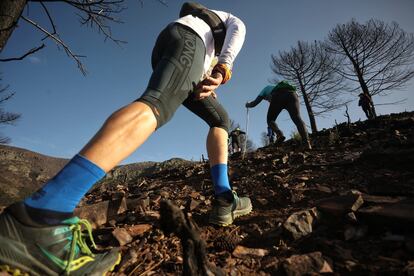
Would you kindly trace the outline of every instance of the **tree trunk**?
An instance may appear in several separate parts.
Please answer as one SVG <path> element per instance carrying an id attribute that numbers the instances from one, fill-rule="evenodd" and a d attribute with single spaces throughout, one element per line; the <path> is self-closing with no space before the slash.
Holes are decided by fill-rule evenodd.
<path id="1" fill-rule="evenodd" d="M 315 116 L 314 114 L 311 106 L 308 99 L 307 94 L 303 94 L 303 97 L 307 111 L 309 118 L 311 126 L 312 132 L 312 133 L 316 133 L 318 131 L 317 128 Z"/>
<path id="2" fill-rule="evenodd" d="M 363 93 L 371 99 L 371 103 L 372 108 L 371 109 L 375 119 L 376 115 L 376 112 L 375 107 L 373 103 L 371 95 L 370 95 L 368 87 L 363 77 L 363 75 L 360 68 L 358 64 L 352 57 L 347 50 L 345 52 L 352 63 L 359 82 Z"/>
<path id="3" fill-rule="evenodd" d="M 355 70 L 356 70 L 359 82 L 364 94 L 369 97 L 370 100 L 371 98 L 371 110 L 374 116 L 374 119 L 376 116 L 376 112 L 374 104 L 372 100 L 372 96 L 370 95 L 369 90 L 363 77 L 361 71 L 360 73 L 359 67 L 357 67 L 354 63 Z"/>
<path id="4" fill-rule="evenodd" d="M 372 106 L 371 104 L 372 108 L 372 112 L 374 116 L 375 119 L 377 116 L 375 106 L 372 100 Z"/>
<path id="5" fill-rule="evenodd" d="M 15 27 L 17 26 L 17 22 L 21 15 L 28 0 L 0 0 L 0 52 L 2 51 Z"/>
<path id="6" fill-rule="evenodd" d="M 308 96 L 302 83 L 299 80 L 300 87 L 304 101 L 305 105 L 309 118 L 309 120 L 311 125 L 312 133 L 316 133 L 318 131 L 317 128 L 315 116 L 314 114 L 308 98 Z"/>

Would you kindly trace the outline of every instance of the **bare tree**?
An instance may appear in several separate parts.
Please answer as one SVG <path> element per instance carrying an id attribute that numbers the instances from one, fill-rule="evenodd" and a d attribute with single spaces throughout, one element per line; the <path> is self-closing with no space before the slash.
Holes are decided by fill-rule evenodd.
<path id="1" fill-rule="evenodd" d="M 338 24 L 334 29 L 330 31 L 326 40 L 326 50 L 342 58 L 342 66 L 337 68 L 337 72 L 347 79 L 358 83 L 364 94 L 371 98 L 375 95 L 387 95 L 394 90 L 403 88 L 414 75 L 414 67 L 412 66 L 414 59 L 414 39 L 413 34 L 408 34 L 395 23 L 387 24 L 382 21 L 371 19 L 363 25 L 353 20 L 345 24 Z"/>
<path id="2" fill-rule="evenodd" d="M 261 145 L 264 147 L 270 145 L 270 141 L 268 136 L 267 133 L 268 132 L 261 132 L 260 138 L 261 140 Z"/>
<path id="3" fill-rule="evenodd" d="M 54 18 L 47 5 L 52 2 L 54 3 L 58 2 L 74 10 L 79 17 L 80 25 L 89 26 L 98 30 L 98 32 L 103 34 L 105 38 L 113 41 L 118 44 L 126 42 L 114 38 L 111 31 L 110 23 L 114 22 L 118 23 L 122 22 L 116 16 L 125 9 L 125 0 L 0 0 L 0 52 L 2 51 L 12 33 L 18 25 L 19 19 L 26 22 L 45 35 L 40 41 L 50 39 L 60 47 L 62 47 L 67 55 L 73 59 L 82 73 L 86 75 L 86 70 L 81 60 L 82 56 L 73 52 L 66 42 L 61 37 L 56 27 Z M 49 23 L 48 27 L 42 26 L 33 19 L 22 15 L 24 9 L 30 3 L 34 3 L 40 5 Z M 41 45 L 30 49 L 19 57 L 4 58 L 0 59 L 1 62 L 20 60 L 36 52 L 45 47 L 44 42 Z M 165 0 L 157 0 L 162 4 L 166 5 Z M 139 0 L 142 6 L 144 0 Z"/>
<path id="4" fill-rule="evenodd" d="M 272 70 L 276 75 L 294 83 L 299 89 L 308 114 L 311 126 L 312 132 L 317 132 L 317 126 L 315 117 L 339 108 L 343 106 L 346 102 L 341 96 L 340 98 L 341 93 L 346 87 L 342 77 L 334 72 L 339 63 L 334 57 L 325 51 L 320 42 L 309 43 L 298 40 L 296 47 L 292 47 L 289 51 L 281 51 L 278 56 L 272 55 Z"/>
<path id="5" fill-rule="evenodd" d="M 347 121 L 348 127 L 351 123 L 351 120 L 349 112 L 348 105 L 345 105 L 345 110 L 344 115 L 347 119 Z"/>
<path id="6" fill-rule="evenodd" d="M 17 25 L 18 20 L 22 14 L 23 10 L 27 3 L 27 0 L 2 0 L 0 3 L 0 52 L 1 52 L 10 36 L 13 31 Z"/>
<path id="7" fill-rule="evenodd" d="M 7 125 L 13 124 L 19 119 L 21 115 L 16 113 L 6 112 L 2 107 L 5 103 L 7 101 L 11 99 L 14 95 L 14 93 L 8 91 L 9 87 L 8 86 L 4 86 L 4 87 L 0 85 L 0 125 L 4 125 L 9 124 Z M 6 144 L 10 142 L 10 138 L 6 137 L 7 136 L 0 135 L 0 144 Z"/>
<path id="8" fill-rule="evenodd" d="M 241 142 L 243 146 L 245 142 L 246 141 L 246 152 L 253 152 L 256 148 L 255 144 L 254 143 L 251 139 L 247 139 L 247 141 L 244 139 L 246 139 L 246 136 L 242 136 L 241 138 Z"/>

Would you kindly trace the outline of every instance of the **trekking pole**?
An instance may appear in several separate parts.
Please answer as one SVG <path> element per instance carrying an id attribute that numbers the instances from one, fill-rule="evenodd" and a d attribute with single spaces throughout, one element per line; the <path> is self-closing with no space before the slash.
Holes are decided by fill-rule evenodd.
<path id="1" fill-rule="evenodd" d="M 249 108 L 246 108 L 246 129 L 244 148 L 242 156 L 242 159 L 244 159 L 247 148 L 248 131 L 249 117 Z"/>

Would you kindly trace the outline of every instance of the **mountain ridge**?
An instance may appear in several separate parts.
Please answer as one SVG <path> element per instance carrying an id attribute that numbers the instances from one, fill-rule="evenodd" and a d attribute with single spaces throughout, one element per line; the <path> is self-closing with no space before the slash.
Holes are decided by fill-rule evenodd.
<path id="1" fill-rule="evenodd" d="M 70 159 L 54 157 L 38 153 L 30 150 L 8 145 L 0 145 L 0 206 L 5 206 L 24 198 L 41 187 L 45 182 L 56 174 Z M 102 181 L 106 183 L 132 181 L 140 176 L 149 175 L 172 166 L 176 166 L 180 164 L 192 164 L 194 162 L 179 158 L 172 158 L 162 162 L 147 161 L 128 164 L 118 166 L 109 172 Z"/>

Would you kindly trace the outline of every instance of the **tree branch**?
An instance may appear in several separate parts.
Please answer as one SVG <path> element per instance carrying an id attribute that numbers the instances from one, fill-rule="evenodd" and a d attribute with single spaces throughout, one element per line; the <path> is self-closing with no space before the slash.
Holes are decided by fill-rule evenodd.
<path id="1" fill-rule="evenodd" d="M 51 34 L 57 34 L 56 28 L 53 20 L 47 8 L 44 4 L 45 3 L 41 2 L 40 3 L 44 10 L 46 14 L 53 29 L 53 33 Z M 42 40 L 42 41 L 48 38 L 49 36 L 50 35 L 46 35 Z"/>
<path id="2" fill-rule="evenodd" d="M 79 59 L 81 56 L 74 54 L 71 50 L 60 38 L 53 34 L 48 31 L 35 22 L 30 19 L 26 18 L 25 16 L 21 16 L 22 19 L 35 27 L 41 31 L 46 34 L 52 39 L 56 42 L 55 43 L 62 46 L 67 54 L 68 55 L 74 59 L 77 64 L 78 68 L 79 68 L 83 75 L 86 75 L 86 70 L 83 65 Z"/>
<path id="3" fill-rule="evenodd" d="M 12 58 L 0 59 L 0 62 L 6 62 L 11 61 L 22 60 L 28 56 L 35 53 L 45 47 L 45 44 L 42 44 L 41 46 L 34 48 L 31 49 L 26 53 L 20 57 L 14 58 Z"/>
<path id="4" fill-rule="evenodd" d="M 379 104 L 375 104 L 375 106 L 380 106 L 395 105 L 405 103 L 407 100 L 407 98 L 394 102 L 386 103 Z"/>

